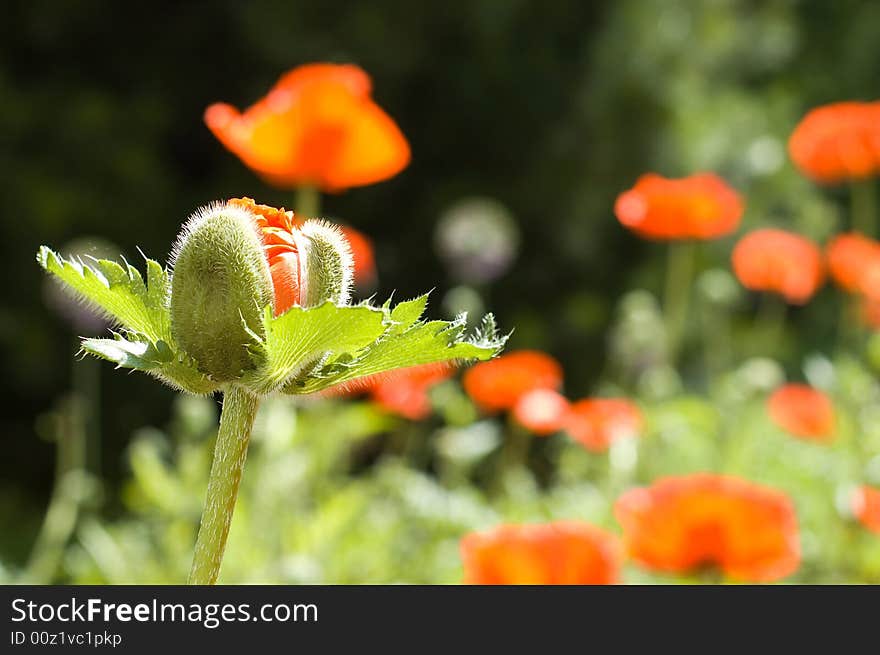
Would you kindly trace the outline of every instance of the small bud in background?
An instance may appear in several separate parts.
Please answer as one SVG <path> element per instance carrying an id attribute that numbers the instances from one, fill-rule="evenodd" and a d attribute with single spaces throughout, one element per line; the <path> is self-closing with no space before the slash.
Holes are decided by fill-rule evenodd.
<path id="1" fill-rule="evenodd" d="M 452 276 L 468 283 L 485 283 L 498 279 L 507 271 L 515 259 L 519 248 L 520 236 L 518 227 L 511 213 L 498 201 L 488 198 L 473 197 L 461 200 L 448 209 L 441 218 L 435 230 L 435 245 L 438 255 L 446 264 Z"/>
<path id="2" fill-rule="evenodd" d="M 170 307 L 172 333 L 179 345 L 196 360 L 200 368 L 219 383 L 233 379 L 252 365 L 246 347 L 252 339 L 244 326 L 257 333 L 261 330 L 261 313 L 264 307 L 274 303 L 273 284 L 257 224 L 250 212 L 242 208 L 224 204 L 213 204 L 198 210 L 185 225 L 174 247 L 171 259 L 173 270 Z"/>
<path id="3" fill-rule="evenodd" d="M 442 304 L 445 316 L 454 317 L 466 312 L 468 317 L 479 317 L 485 312 L 485 308 L 483 300 L 479 293 L 471 287 L 464 285 L 451 288 L 443 297 Z"/>
<path id="4" fill-rule="evenodd" d="M 620 300 L 609 336 L 610 362 L 620 376 L 633 382 L 642 377 L 645 373 L 664 366 L 667 359 L 667 348 L 664 340 L 656 336 L 664 334 L 665 328 L 659 304 L 651 293 L 641 290 L 636 290 L 628 293 Z"/>
<path id="5" fill-rule="evenodd" d="M 732 274 L 724 269 L 715 268 L 704 271 L 697 278 L 697 287 L 702 297 L 711 304 L 719 307 L 732 308 L 739 304 L 743 298 L 743 291 Z"/>

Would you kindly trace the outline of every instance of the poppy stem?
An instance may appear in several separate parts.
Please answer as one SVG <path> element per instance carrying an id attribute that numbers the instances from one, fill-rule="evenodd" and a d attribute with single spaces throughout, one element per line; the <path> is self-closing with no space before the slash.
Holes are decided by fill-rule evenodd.
<path id="1" fill-rule="evenodd" d="M 850 202 L 851 224 L 852 229 L 870 237 L 874 237 L 876 212 L 877 208 L 876 196 L 873 181 L 869 179 L 853 181 L 850 185 Z"/>
<path id="2" fill-rule="evenodd" d="M 304 218 L 317 218 L 321 211 L 321 197 L 320 192 L 316 186 L 303 185 L 296 188 L 294 203 L 294 212 Z"/>
<path id="3" fill-rule="evenodd" d="M 765 339 L 762 345 L 766 346 L 765 354 L 778 358 L 788 307 L 787 303 L 780 297 L 772 293 L 766 292 L 761 295 L 756 320 L 760 327 L 759 334 Z"/>
<path id="4" fill-rule="evenodd" d="M 694 272 L 695 254 L 695 244 L 688 242 L 669 244 L 668 257 L 664 295 L 664 304 L 668 354 L 670 363 L 675 363 L 684 333 Z"/>
<path id="5" fill-rule="evenodd" d="M 220 423 L 208 485 L 207 494 L 188 583 L 196 585 L 214 584 L 219 573 L 237 497 L 240 480 L 247 453 L 248 445 L 258 406 L 258 397 L 239 387 L 231 386 L 225 391 Z"/>
<path id="6" fill-rule="evenodd" d="M 513 421 L 509 421 L 508 426 L 509 430 L 504 439 L 496 469 L 495 488 L 498 493 L 503 492 L 508 475 L 520 469 L 528 469 L 529 454 L 533 438 L 530 432 Z"/>
<path id="7" fill-rule="evenodd" d="M 56 450 L 55 482 L 50 501 L 36 541 L 22 576 L 22 582 L 33 584 L 48 584 L 54 579 L 68 541 L 75 528 L 81 512 L 81 505 L 86 495 L 88 486 L 85 469 L 86 433 L 83 398 L 74 393 L 66 399 L 54 414 Z"/>

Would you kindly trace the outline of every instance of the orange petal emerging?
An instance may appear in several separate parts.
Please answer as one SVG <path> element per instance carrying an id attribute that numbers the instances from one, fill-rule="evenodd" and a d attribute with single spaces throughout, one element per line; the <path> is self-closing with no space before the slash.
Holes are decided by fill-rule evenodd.
<path id="1" fill-rule="evenodd" d="M 712 239 L 734 232 L 739 224 L 744 208 L 740 196 L 719 177 L 710 173 L 703 173 L 680 179 L 668 179 L 656 174 L 647 174 L 640 177 L 634 187 L 618 196 L 615 205 L 615 214 L 623 225 L 644 238 L 666 240 L 689 239 Z"/>
<path id="2" fill-rule="evenodd" d="M 876 175 L 880 169 L 880 102 L 840 102 L 819 107 L 809 112 L 796 127 L 789 140 L 789 152 L 796 166 L 806 175 L 821 183 L 833 183 Z"/>
<path id="3" fill-rule="evenodd" d="M 811 440 L 828 442 L 834 439 L 834 409 L 830 398 L 822 392 L 805 384 L 787 384 L 776 390 L 768 399 L 767 408 L 771 418 L 779 427 L 796 436 Z"/>
<path id="4" fill-rule="evenodd" d="M 729 577 L 743 581 L 768 582 L 779 580 L 793 573 L 799 565 L 800 553 L 797 520 L 793 505 L 787 496 L 777 491 L 734 477 L 702 473 L 684 476 L 662 478 L 645 488 L 635 488 L 623 494 L 615 504 L 615 514 L 624 531 L 625 542 L 632 557 L 645 566 L 658 571 L 684 573 L 707 564 L 715 565 Z"/>
<path id="5" fill-rule="evenodd" d="M 491 412 L 512 409 L 523 395 L 535 389 L 559 389 L 562 385 L 562 367 L 555 359 L 542 352 L 527 350 L 510 352 L 495 359 L 477 364 L 465 372 L 462 380 L 465 391 L 484 411 Z"/>
<path id="6" fill-rule="evenodd" d="M 260 231 L 273 285 L 275 300 L 274 314 L 278 316 L 300 302 L 300 282 L 302 278 L 299 255 L 294 232 L 295 228 L 302 223 L 294 216 L 293 212 L 258 204 L 251 198 L 238 198 L 229 200 L 227 204 L 247 210 L 253 215 Z"/>
<path id="7" fill-rule="evenodd" d="M 571 521 L 561 521 L 540 525 L 502 525 L 489 532 L 468 534 L 461 540 L 461 550 L 464 566 L 466 584 L 509 585 L 613 584 L 617 581 L 620 559 L 618 542 L 614 536 L 587 523 Z"/>
<path id="8" fill-rule="evenodd" d="M 327 191 L 339 191 L 351 187 L 371 184 L 392 177 L 406 167 L 410 159 L 409 145 L 395 123 L 370 97 L 370 80 L 365 72 L 353 65 L 311 64 L 295 69 L 284 75 L 267 95 L 242 113 L 228 104 L 220 103 L 209 106 L 205 113 L 205 122 L 222 144 L 268 182 L 283 188 L 312 185 Z"/>
<path id="9" fill-rule="evenodd" d="M 880 534 L 880 489 L 873 488 L 863 484 L 855 493 L 853 499 L 853 511 L 855 515 L 865 528 Z"/>
<path id="10" fill-rule="evenodd" d="M 538 436 L 550 435 L 563 427 L 570 408 L 568 400 L 560 393 L 551 389 L 535 389 L 521 396 L 513 408 L 513 417 L 521 425 Z"/>
<path id="11" fill-rule="evenodd" d="M 586 399 L 573 403 L 565 422 L 565 429 L 572 438 L 589 450 L 595 452 L 605 452 L 615 439 L 638 436 L 642 429 L 644 421 L 640 410 L 633 402 L 620 398 L 597 398 Z"/>
<path id="12" fill-rule="evenodd" d="M 804 304 L 814 295 L 824 281 L 824 267 L 821 252 L 813 242 L 799 235 L 777 229 L 766 228 L 753 231 L 744 236 L 735 246 L 732 257 L 733 268 L 737 277 L 746 288 L 756 291 L 765 291 L 780 294 L 791 304 Z"/>

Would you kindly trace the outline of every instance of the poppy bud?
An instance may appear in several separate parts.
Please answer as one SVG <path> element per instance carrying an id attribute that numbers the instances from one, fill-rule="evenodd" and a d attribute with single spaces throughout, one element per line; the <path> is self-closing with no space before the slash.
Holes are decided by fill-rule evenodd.
<path id="1" fill-rule="evenodd" d="M 172 335 L 180 346 L 193 357 L 203 372 L 220 383 L 236 378 L 244 370 L 253 366 L 245 346 L 253 339 L 244 326 L 257 333 L 262 333 L 261 314 L 264 307 L 273 303 L 273 287 L 260 233 L 251 213 L 239 207 L 217 203 L 198 210 L 185 225 L 173 249 L 171 260 L 173 271 L 170 306 Z"/>
<path id="2" fill-rule="evenodd" d="M 184 227 L 172 254 L 171 326 L 174 338 L 196 361 L 203 372 L 219 383 L 231 380 L 253 366 L 246 346 L 253 341 L 253 334 L 262 335 L 263 308 L 271 306 L 276 317 L 294 306 L 308 308 L 330 301 L 341 306 L 350 299 L 353 265 L 350 246 L 338 227 L 316 220 L 297 223 L 291 213 L 256 204 L 247 199 L 212 205 L 198 211 Z"/>

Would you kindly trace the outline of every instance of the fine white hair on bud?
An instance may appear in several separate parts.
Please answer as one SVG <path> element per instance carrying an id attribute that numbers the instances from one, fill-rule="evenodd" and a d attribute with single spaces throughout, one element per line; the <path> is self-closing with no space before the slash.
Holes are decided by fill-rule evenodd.
<path id="1" fill-rule="evenodd" d="M 300 255 L 300 266 L 301 306 L 306 307 L 319 305 L 329 300 L 338 305 L 345 305 L 350 302 L 353 283 L 353 272 L 354 266 L 351 246 L 338 226 L 321 220 L 314 219 L 306 221 L 293 232 Z"/>
<path id="2" fill-rule="evenodd" d="M 221 203 L 214 203 L 196 211 L 185 224 L 173 248 L 170 260 L 172 269 L 170 309 L 172 335 L 180 346 L 196 361 L 202 371 L 220 383 L 237 378 L 242 371 L 254 367 L 246 347 L 254 339 L 249 332 L 262 334 L 262 310 L 274 301 L 271 277 L 257 225 L 252 214 L 244 209 Z"/>

